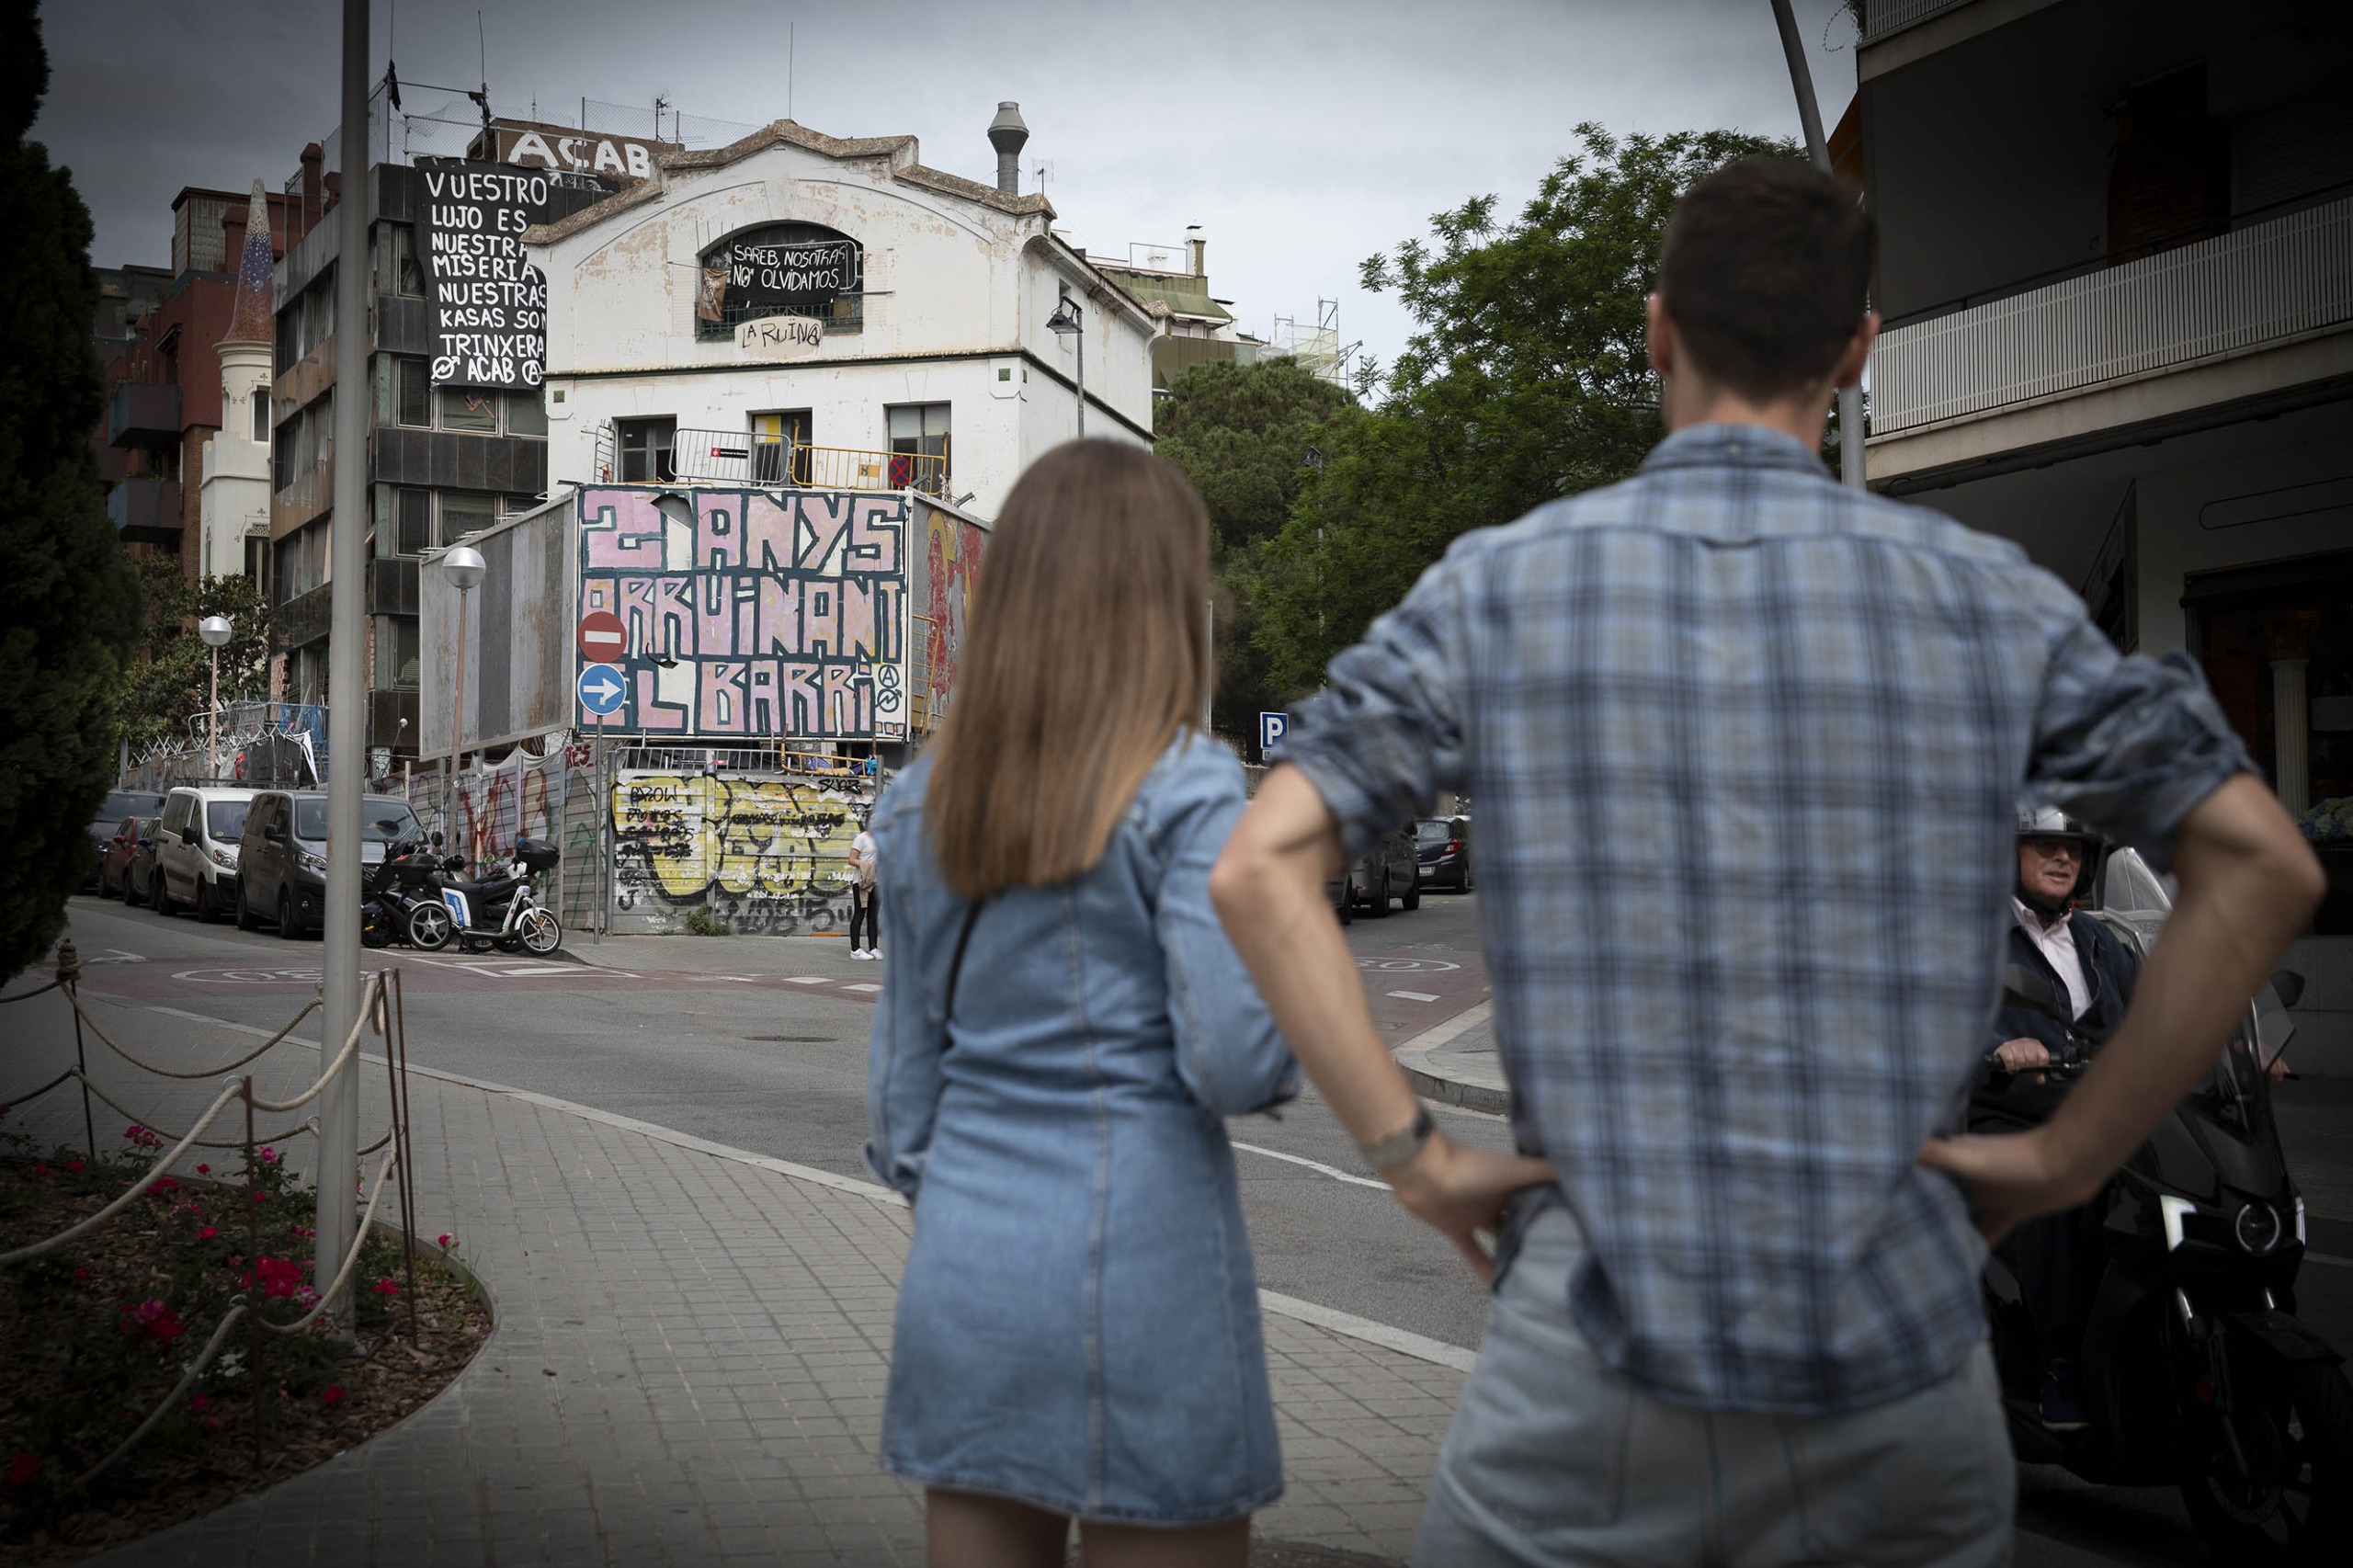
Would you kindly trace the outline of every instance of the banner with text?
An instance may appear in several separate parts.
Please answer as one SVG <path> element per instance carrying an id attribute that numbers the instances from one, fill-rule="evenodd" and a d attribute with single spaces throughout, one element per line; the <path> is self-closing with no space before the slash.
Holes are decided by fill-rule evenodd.
<path id="1" fill-rule="evenodd" d="M 580 568 L 575 622 L 604 611 L 623 627 L 619 653 L 598 661 L 626 689 L 608 712 L 580 703 L 575 722 L 584 733 L 640 734 L 746 743 L 790 738 L 898 740 L 907 733 L 905 498 L 866 492 L 703 489 L 685 492 L 694 521 L 667 519 L 655 506 L 653 488 L 586 488 L 579 494 Z M 603 700 L 611 702 L 609 683 L 597 672 Z"/>
<path id="2" fill-rule="evenodd" d="M 752 310 L 779 310 L 828 303 L 839 295 L 858 292 L 861 287 L 862 249 L 858 242 L 846 238 L 790 244 L 737 243 L 730 248 L 724 301 L 739 315 Z"/>
<path id="3" fill-rule="evenodd" d="M 426 274 L 435 318 L 430 378 L 435 385 L 537 391 L 544 374 L 547 289 L 543 274 L 528 265 L 522 236 L 527 228 L 551 219 L 551 196 L 562 176 L 513 165 L 448 159 L 419 159 L 423 204 L 418 229 L 418 250 Z"/>

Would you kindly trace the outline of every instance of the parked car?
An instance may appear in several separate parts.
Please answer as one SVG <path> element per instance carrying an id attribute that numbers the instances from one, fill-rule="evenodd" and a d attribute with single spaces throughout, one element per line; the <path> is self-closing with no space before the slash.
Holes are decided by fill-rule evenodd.
<path id="1" fill-rule="evenodd" d="M 1415 839 L 1408 824 L 1384 832 L 1349 870 L 1351 900 L 1362 905 L 1370 917 L 1379 918 L 1387 915 L 1391 898 L 1398 899 L 1403 909 L 1409 911 L 1418 908 L 1420 891 Z"/>
<path id="2" fill-rule="evenodd" d="M 246 816 L 239 858 L 239 895 L 236 908 L 239 929 L 253 930 L 263 923 L 275 924 L 281 938 L 297 939 L 321 926 L 324 915 L 328 796 L 324 790 L 266 790 L 254 795 Z M 362 797 L 361 859 L 364 866 L 381 863 L 390 844 L 422 835 L 407 801 L 398 797 L 369 794 Z"/>
<path id="3" fill-rule="evenodd" d="M 1418 862 L 1418 878 L 1423 888 L 1449 888 L 1468 892 L 1475 887 L 1470 818 L 1460 816 L 1417 819 L 1414 825 Z"/>
<path id="4" fill-rule="evenodd" d="M 137 907 L 148 903 L 152 897 L 155 873 L 155 834 L 161 823 L 159 814 L 138 818 L 138 837 L 124 874 L 123 899 L 127 907 Z"/>
<path id="5" fill-rule="evenodd" d="M 98 897 L 121 896 L 124 892 L 128 869 L 139 841 L 142 823 L 149 819 L 133 815 L 120 822 L 101 850 L 98 877 Z"/>
<path id="6" fill-rule="evenodd" d="M 161 812 L 164 797 L 157 792 L 119 790 L 110 791 L 87 826 L 92 847 L 84 891 L 96 891 L 99 886 L 99 862 L 125 817 Z"/>
<path id="7" fill-rule="evenodd" d="M 1332 903 L 1339 924 L 1345 927 L 1352 923 L 1354 915 L 1354 900 L 1353 896 L 1354 878 L 1352 870 L 1344 870 L 1326 881 L 1325 889 L 1326 899 Z"/>
<path id="8" fill-rule="evenodd" d="M 170 790 L 155 836 L 156 874 L 152 890 L 152 905 L 159 915 L 169 917 L 183 906 L 192 908 L 200 923 L 228 915 L 236 906 L 242 837 L 253 790 L 231 788 L 181 787 Z"/>

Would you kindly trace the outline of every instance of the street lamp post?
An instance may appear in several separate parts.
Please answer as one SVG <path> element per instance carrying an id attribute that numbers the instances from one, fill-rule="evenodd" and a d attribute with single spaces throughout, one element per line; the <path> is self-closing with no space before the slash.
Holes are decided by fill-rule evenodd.
<path id="1" fill-rule="evenodd" d="M 1772 0 L 1772 6 L 1796 97 L 1810 160 L 1818 171 L 1827 176 L 1833 172 L 1802 40 L 1797 29 L 1789 0 Z M 1859 383 L 1837 390 L 1840 431 L 1840 477 L 1850 487 L 1866 488 L 1862 392 Z"/>
<path id="2" fill-rule="evenodd" d="M 1075 300 L 1064 294 L 1044 325 L 1058 335 L 1076 337 L 1077 436 L 1083 438 L 1085 431 L 1084 340 L 1081 308 Z"/>
<path id="3" fill-rule="evenodd" d="M 466 621 L 471 591 L 482 582 L 487 566 L 480 551 L 462 544 L 448 551 L 441 559 L 442 570 L 460 594 L 456 619 L 456 653 L 453 692 L 452 741 L 449 769 L 441 810 L 445 824 L 449 822 L 450 798 L 462 753 L 463 686 L 465 676 Z"/>
<path id="4" fill-rule="evenodd" d="M 218 662 L 220 649 L 230 641 L 233 630 L 231 620 L 218 614 L 200 619 L 198 629 L 199 635 L 210 650 L 210 697 L 208 731 L 208 782 L 218 783 L 220 776 L 218 755 L 218 725 L 220 707 L 218 686 Z"/>

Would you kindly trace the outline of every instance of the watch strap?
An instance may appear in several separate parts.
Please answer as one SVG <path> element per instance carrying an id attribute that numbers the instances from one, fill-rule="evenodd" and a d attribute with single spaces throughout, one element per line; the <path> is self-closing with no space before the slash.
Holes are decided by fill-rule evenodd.
<path id="1" fill-rule="evenodd" d="M 1415 1116 L 1408 1127 L 1373 1144 L 1359 1144 L 1359 1150 L 1369 1165 L 1377 1174 L 1404 1164 L 1417 1155 L 1435 1131 L 1434 1121 L 1427 1106 L 1417 1104 Z"/>

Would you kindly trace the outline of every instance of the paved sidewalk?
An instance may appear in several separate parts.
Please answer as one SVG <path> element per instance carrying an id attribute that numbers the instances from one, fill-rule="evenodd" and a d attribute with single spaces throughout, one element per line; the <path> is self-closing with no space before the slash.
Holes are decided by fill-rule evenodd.
<path id="1" fill-rule="evenodd" d="M 496 1331 L 474 1363 L 438 1398 L 399 1427 L 270 1492 L 92 1561 L 112 1564 L 470 1564 L 920 1562 L 920 1495 L 881 1472 L 875 1456 L 895 1292 L 911 1222 L 894 1193 L 546 1097 L 444 1075 L 412 1073 L 421 1230 L 453 1231 L 494 1296 Z M 1260 1537 L 1403 1559 L 1462 1374 L 1467 1353 L 1308 1307 L 1279 1304 L 1264 1320 L 1289 1483 L 1283 1500 L 1256 1516 Z M 95 998 L 92 1012 L 126 1045 L 164 1064 L 192 1069 L 251 1048 L 250 1033 Z M 13 1006 L 4 1087 L 40 1081 L 73 1057 L 64 1009 L 36 1000 Z M 160 1126 L 181 1126 L 218 1086 L 136 1074 L 93 1042 L 94 1076 Z M 79 1105 L 61 1091 L 17 1111 L 11 1124 L 48 1139 L 79 1138 Z M 265 1096 L 304 1085 L 318 1067 L 315 1040 L 255 1064 Z M 383 1066 L 363 1073 L 363 1142 L 385 1121 Z M 315 1153 L 306 1137 L 293 1143 L 298 1165 Z"/>
<path id="2" fill-rule="evenodd" d="M 1490 1003 L 1483 1003 L 1396 1046 L 1392 1053 L 1416 1088 L 1426 1096 L 1474 1110 L 1508 1114 L 1509 1094 L 1495 1038 Z"/>

